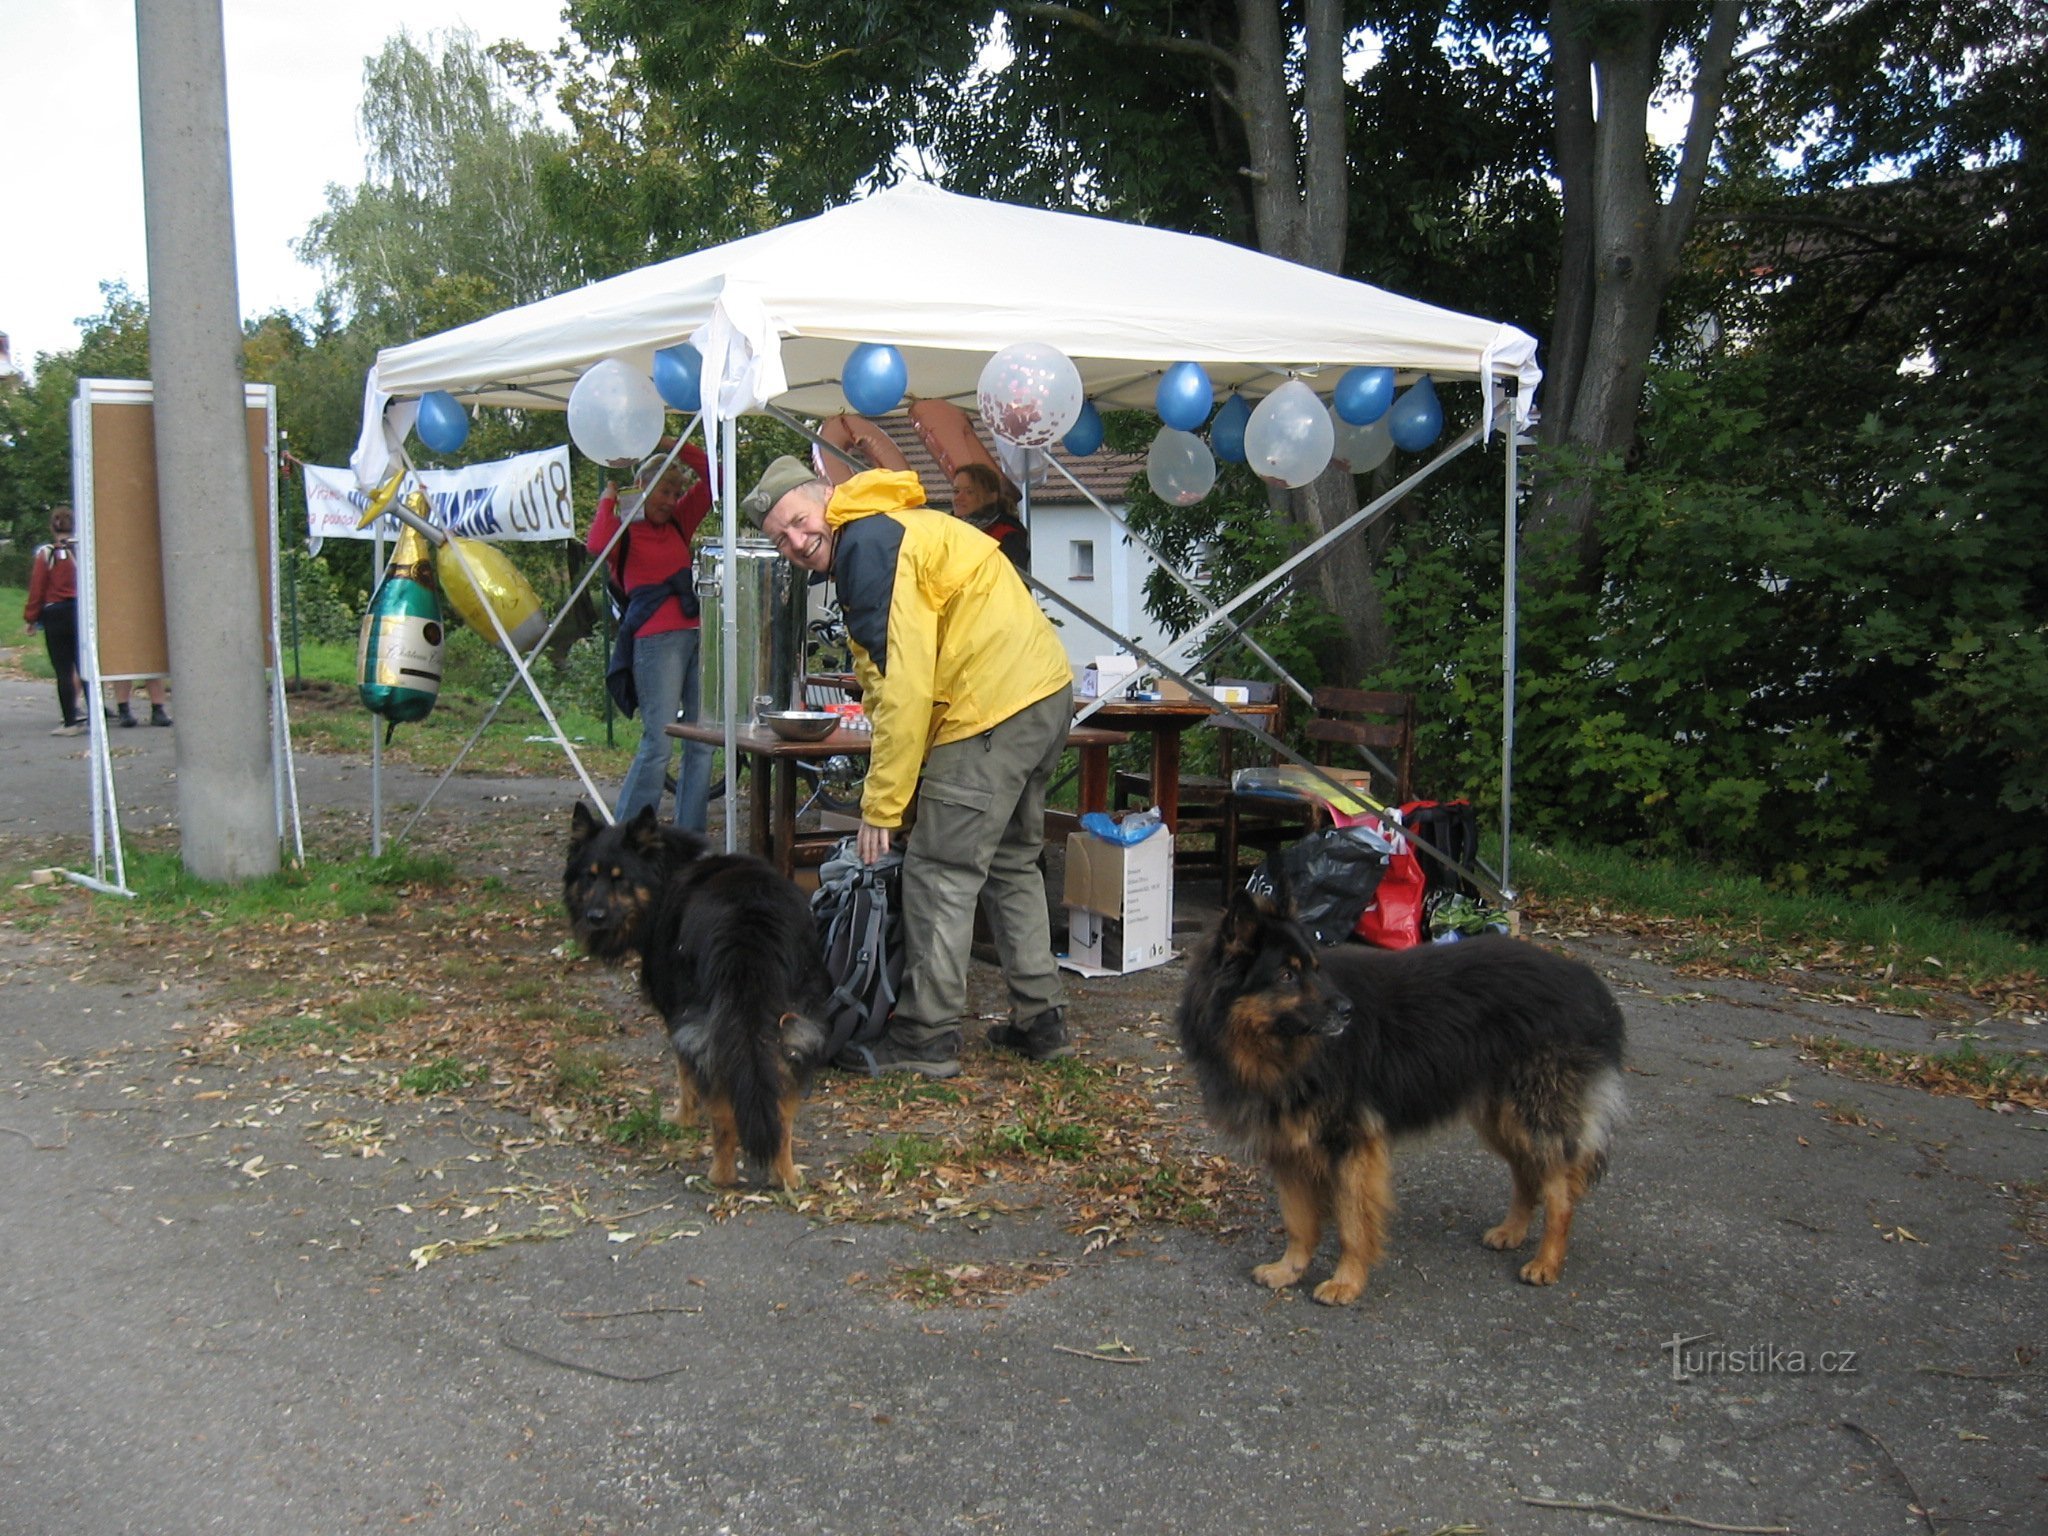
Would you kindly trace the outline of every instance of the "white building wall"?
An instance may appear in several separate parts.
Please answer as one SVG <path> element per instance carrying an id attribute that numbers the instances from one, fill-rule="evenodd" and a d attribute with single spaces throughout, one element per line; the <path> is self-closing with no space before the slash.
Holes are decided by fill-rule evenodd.
<path id="1" fill-rule="evenodd" d="M 1144 583 L 1155 563 L 1112 520 L 1092 505 L 1033 506 L 1030 515 L 1033 575 L 1067 601 L 1103 623 L 1118 637 L 1131 637 L 1157 654 L 1169 642 L 1165 630 L 1144 610 Z M 1070 660 L 1078 666 L 1123 648 L 1118 640 L 1057 609 L 1051 610 Z M 1092 548 L 1092 579 L 1077 572 L 1076 545 Z"/>

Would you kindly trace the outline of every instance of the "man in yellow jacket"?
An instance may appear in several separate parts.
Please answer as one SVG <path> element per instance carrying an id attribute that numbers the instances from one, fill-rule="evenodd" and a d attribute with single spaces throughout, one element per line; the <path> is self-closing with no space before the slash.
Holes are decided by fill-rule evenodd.
<path id="1" fill-rule="evenodd" d="M 843 1065 L 946 1077 L 957 1072 L 975 906 L 986 887 L 990 921 L 1010 995 L 1011 1021 L 990 1030 L 992 1043 L 1040 1061 L 1071 1054 L 1040 869 L 1046 788 L 1062 752 L 1071 717 L 1072 670 L 1056 633 L 994 540 L 969 524 L 928 506 L 915 473 L 876 470 L 856 475 L 835 489 L 795 457 L 773 462 L 742 506 L 793 565 L 834 579 L 874 740 L 857 843 L 865 863 L 887 854 L 916 795 L 916 824 L 903 852 L 906 965 L 903 991 L 885 1038 Z"/>

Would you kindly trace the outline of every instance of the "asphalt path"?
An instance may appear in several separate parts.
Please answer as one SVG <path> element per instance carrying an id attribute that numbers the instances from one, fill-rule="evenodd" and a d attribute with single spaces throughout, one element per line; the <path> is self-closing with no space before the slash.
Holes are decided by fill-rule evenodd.
<path id="1" fill-rule="evenodd" d="M 2038 1019 L 1930 1021 L 1755 983 L 1681 978 L 1610 933 L 1562 937 L 1616 987 L 1630 1025 L 1630 1123 L 1578 1221 L 1563 1284 L 1533 1290 L 1476 1240 L 1505 1200 L 1505 1173 L 1461 1131 L 1402 1149 L 1390 1253 L 1352 1309 L 1266 1293 L 1247 1274 L 1280 1246 L 1271 1201 L 1244 1230 L 1217 1236 L 1164 1226 L 1103 1246 L 1043 1209 L 923 1224 L 822 1224 L 767 1204 L 719 1221 L 676 1175 L 620 1166 L 534 1126 L 517 1159 L 481 1150 L 472 1118 L 436 1100 L 408 1110 L 365 1097 L 347 1061 L 302 1075 L 192 1063 L 185 1050 L 205 1020 L 200 996 L 145 971 L 113 976 L 71 934 L 11 918 L 0 924 L 0 1533 L 395 1532 L 1598 1532 L 1655 1530 L 1651 1515 L 1710 1530 L 2039 1532 L 2048 1529 L 2041 1245 L 2048 1118 L 1827 1075 L 1792 1043 L 1802 1033 L 1896 1046 L 2039 1043 Z M 51 738 L 47 686 L 0 680 L 0 867 L 90 864 L 84 739 Z M 635 1220 L 418 1263 L 430 1207 L 492 1202 L 510 1181 L 569 1189 Z M 998 1306 L 917 1308 L 860 1283 L 894 1264 L 989 1266 L 1041 1266 L 1056 1279 Z M 124 826 L 161 829 L 174 818 L 175 729 L 112 734 Z M 1079 989 L 1083 1048 L 1115 1055 L 1178 987 L 1176 966 Z M 362 762 L 301 758 L 301 798 L 367 827 L 369 778 Z M 552 817 L 574 800 L 574 781 L 457 781 L 452 805 L 522 802 Z M 386 1155 L 332 1143 L 333 1127 L 386 1121 Z M 1180 916 L 1189 932 L 1208 915 L 1189 889 Z M 1162 1097 L 1189 1092 L 1185 1074 L 1162 1074 Z M 394 775 L 397 800 L 428 781 Z"/>

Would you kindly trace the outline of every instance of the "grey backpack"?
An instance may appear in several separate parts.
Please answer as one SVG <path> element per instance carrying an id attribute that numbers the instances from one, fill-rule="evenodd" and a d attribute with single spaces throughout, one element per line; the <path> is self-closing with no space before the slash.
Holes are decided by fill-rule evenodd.
<path id="1" fill-rule="evenodd" d="M 833 989 L 824 1020 L 827 1032 L 826 1060 L 836 1059 L 847 1046 L 868 1044 L 882 1037 L 898 997 L 904 968 L 903 923 L 901 908 L 901 854 L 893 850 L 871 866 L 861 863 L 855 838 L 844 839 L 820 868 L 820 883 L 811 903 L 825 965 Z"/>

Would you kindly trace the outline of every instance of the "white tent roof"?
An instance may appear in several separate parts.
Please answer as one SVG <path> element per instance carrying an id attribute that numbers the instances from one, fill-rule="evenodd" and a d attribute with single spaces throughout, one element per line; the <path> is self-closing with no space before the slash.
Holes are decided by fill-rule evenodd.
<path id="1" fill-rule="evenodd" d="M 1217 240 L 1097 218 L 977 200 L 914 181 L 774 230 L 637 270 L 380 353 L 369 380 L 369 402 L 441 390 L 484 404 L 561 409 L 582 370 L 608 356 L 648 372 L 655 349 L 696 338 L 707 353 L 706 387 L 717 377 L 711 362 L 732 342 L 724 399 L 729 413 L 743 394 L 817 417 L 847 409 L 837 378 L 849 349 L 860 342 L 895 344 L 906 359 L 912 398 L 946 397 L 970 405 L 988 355 L 1027 340 L 1059 346 L 1078 366 L 1089 396 L 1101 406 L 1151 408 L 1159 372 L 1183 358 L 1202 362 L 1215 384 L 1256 398 L 1294 374 L 1327 396 L 1346 367 L 1378 364 L 1443 380 L 1517 379 L 1517 412 L 1525 417 L 1539 376 L 1533 338 L 1516 328 L 1443 309 Z"/>

